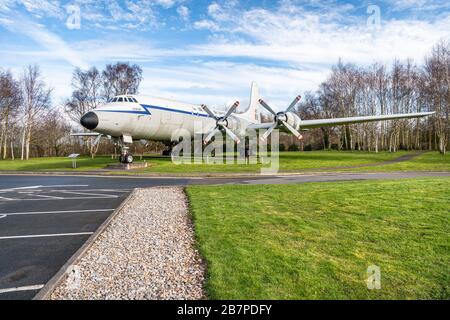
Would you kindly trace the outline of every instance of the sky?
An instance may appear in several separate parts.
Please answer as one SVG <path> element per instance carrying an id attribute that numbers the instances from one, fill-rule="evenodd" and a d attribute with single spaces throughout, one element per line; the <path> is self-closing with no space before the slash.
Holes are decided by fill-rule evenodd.
<path id="1" fill-rule="evenodd" d="M 46 81 L 53 89 L 53 104 L 62 104 L 73 92 L 70 84 L 73 70 L 77 67 L 84 68 L 95 66 L 101 69 L 108 63 L 123 61 L 139 64 L 143 70 L 143 79 L 140 89 L 141 94 L 165 97 L 182 101 L 221 107 L 235 100 L 247 101 L 251 82 L 258 81 L 262 97 L 276 105 L 277 109 L 284 109 L 297 94 L 315 90 L 329 75 L 331 66 L 340 60 L 365 65 L 376 62 L 390 64 L 395 59 L 412 59 L 420 65 L 435 43 L 443 39 L 450 39 L 450 0 L 317 1 L 283 0 L 246 1 L 242 0 L 215 1 L 195 0 L 79 0 L 65 1 L 43 0 L 0 0 L 0 68 L 10 70 L 18 76 L 27 64 L 39 64 Z"/>

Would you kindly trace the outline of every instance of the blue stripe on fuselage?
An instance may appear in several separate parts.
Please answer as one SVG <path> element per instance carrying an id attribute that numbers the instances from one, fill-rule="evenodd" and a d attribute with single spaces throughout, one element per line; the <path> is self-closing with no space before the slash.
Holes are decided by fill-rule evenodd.
<path id="1" fill-rule="evenodd" d="M 199 116 L 204 117 L 208 117 L 210 116 L 206 114 L 202 114 L 198 113 L 198 114 L 190 112 L 190 111 L 175 109 L 163 107 L 151 105 L 140 105 L 143 106 L 145 108 L 156 109 L 166 111 L 181 113 L 185 114 Z"/>
<path id="2" fill-rule="evenodd" d="M 102 112 L 106 112 L 127 113 L 134 114 L 147 115 L 151 115 L 151 112 L 147 109 L 154 109 L 172 112 L 174 112 L 191 115 L 196 116 L 204 117 L 208 117 L 210 116 L 206 114 L 194 113 L 184 110 L 175 109 L 157 106 L 151 105 L 146 105 L 142 104 L 140 105 L 145 111 L 124 110 L 96 110 L 94 111 Z"/>

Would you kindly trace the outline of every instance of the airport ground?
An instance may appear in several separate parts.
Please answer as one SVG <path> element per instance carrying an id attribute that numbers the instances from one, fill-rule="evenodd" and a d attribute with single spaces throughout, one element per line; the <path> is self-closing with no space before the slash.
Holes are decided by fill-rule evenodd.
<path id="1" fill-rule="evenodd" d="M 267 177 L 176 177 L 177 169 L 167 172 L 167 159 L 148 159 L 156 165 L 149 168 L 147 174 L 160 172 L 172 173 L 172 177 L 154 176 L 150 177 L 102 176 L 102 168 L 112 160 L 106 157 L 97 158 L 84 175 L 70 175 L 70 162 L 64 159 L 41 159 L 34 164 L 23 164 L 7 170 L 17 173 L 0 175 L 0 299 L 31 299 L 124 199 L 133 188 L 166 185 L 184 185 L 189 196 L 198 247 L 207 265 L 206 293 L 210 299 L 449 299 L 450 232 L 450 170 L 448 158 L 435 153 L 391 153 L 299 153 L 305 163 L 301 169 L 295 156 L 283 155 L 284 169 L 296 168 L 298 174 Z M 382 274 L 382 290 L 368 290 L 365 283 L 369 265 L 380 266 Z M 66 171 L 49 175 L 43 172 L 62 169 Z M 31 170 L 40 170 L 42 174 L 23 174 Z M 83 159 L 86 163 L 79 170 L 87 169 L 89 160 Z M 0 161 L 0 168 L 5 169 L 5 161 Z M 207 168 L 215 166 L 198 165 Z"/>

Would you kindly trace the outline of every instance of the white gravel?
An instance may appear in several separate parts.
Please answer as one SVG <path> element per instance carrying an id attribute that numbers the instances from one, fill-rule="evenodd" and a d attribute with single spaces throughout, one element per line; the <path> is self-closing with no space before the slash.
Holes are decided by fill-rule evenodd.
<path id="1" fill-rule="evenodd" d="M 181 187 L 158 187 L 160 188 L 136 189 L 130 199 L 111 223 L 82 257 L 73 267 L 73 275 L 66 277 L 53 292 L 50 296 L 51 299 L 203 299 L 204 265 L 198 253 L 194 247 L 195 243 L 193 229 L 188 213 L 186 196 Z"/>

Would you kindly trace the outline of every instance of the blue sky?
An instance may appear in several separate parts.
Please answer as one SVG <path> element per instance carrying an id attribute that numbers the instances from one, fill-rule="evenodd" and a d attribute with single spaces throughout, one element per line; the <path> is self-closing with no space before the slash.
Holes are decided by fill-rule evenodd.
<path id="1" fill-rule="evenodd" d="M 184 101 L 221 106 L 235 99 L 246 101 L 251 80 L 256 80 L 260 84 L 262 96 L 283 108 L 296 94 L 315 89 L 327 77 L 331 66 L 341 58 L 345 61 L 367 65 L 376 62 L 389 64 L 394 59 L 412 58 L 419 64 L 439 39 L 450 39 L 450 4 L 449 0 L 351 1 L 264 1 L 146 0 L 142 1 L 88 0 L 59 1 L 47 0 L 0 0 L 0 67 L 19 74 L 24 66 L 31 63 L 39 63 L 47 81 L 54 89 L 54 104 L 61 103 L 71 92 L 70 81 L 73 68 L 95 66 L 102 68 L 107 62 L 128 61 L 141 65 L 144 71 L 144 80 L 141 86 L 141 93 L 172 98 Z M 80 25 L 76 25 L 78 8 Z"/>

